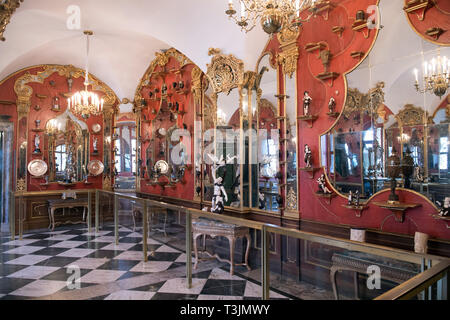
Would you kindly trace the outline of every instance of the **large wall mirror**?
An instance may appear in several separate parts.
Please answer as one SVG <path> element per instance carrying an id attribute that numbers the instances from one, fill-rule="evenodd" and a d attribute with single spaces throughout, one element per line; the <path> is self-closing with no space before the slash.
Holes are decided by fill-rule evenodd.
<path id="1" fill-rule="evenodd" d="M 67 109 L 64 113 L 47 122 L 46 127 L 45 143 L 48 149 L 49 169 L 49 182 L 73 183 L 85 180 L 88 173 L 87 168 L 89 157 L 89 132 L 87 124 L 76 117 Z"/>
<path id="2" fill-rule="evenodd" d="M 136 154 L 137 156 L 136 144 L 137 140 L 136 135 L 136 123 L 133 121 L 119 121 L 120 114 L 116 120 L 115 132 L 117 137 L 114 141 L 114 161 L 115 181 L 116 189 L 123 190 L 135 189 L 136 177 Z"/>
<path id="3" fill-rule="evenodd" d="M 276 175 L 280 172 L 279 154 L 280 146 L 279 136 L 278 105 L 278 100 L 276 96 L 278 92 L 277 70 L 272 67 L 270 62 L 271 56 L 268 53 L 261 58 L 257 67 L 258 76 L 261 76 L 259 80 L 259 94 L 257 94 L 257 102 L 256 117 L 258 121 L 257 126 L 258 133 L 257 143 L 258 165 L 256 184 L 253 194 L 254 199 L 259 199 L 256 203 L 253 200 L 253 206 L 262 210 L 278 212 L 280 205 L 277 201 L 277 197 L 280 193 L 279 188 L 279 180 Z"/>
<path id="4" fill-rule="evenodd" d="M 439 69 L 438 57 L 450 56 L 450 48 L 438 46 L 424 40 L 412 30 L 405 18 L 397 16 L 402 10 L 403 1 L 381 1 L 380 8 L 383 28 L 380 32 L 371 52 L 357 68 L 347 75 L 348 88 L 345 106 L 338 120 L 328 132 L 321 136 L 321 161 L 334 188 L 342 194 L 358 191 L 363 199 L 367 199 L 379 191 L 389 187 L 388 178 L 386 174 L 386 161 L 392 154 L 397 154 L 401 161 L 401 173 L 397 180 L 398 186 L 414 190 L 423 194 L 433 201 L 442 201 L 448 192 L 449 180 L 449 156 L 448 151 L 449 131 L 448 92 L 441 96 L 436 95 L 433 91 L 423 92 L 417 91 L 415 87 L 416 76 L 419 83 L 419 88 L 423 87 L 424 63 L 430 62 L 426 72 L 438 73 L 444 71 Z M 413 69 L 418 69 L 417 77 Z"/>
<path id="5" fill-rule="evenodd" d="M 286 212 L 296 213 L 298 210 L 298 178 L 297 173 L 298 171 L 297 158 L 297 96 L 296 73 L 293 73 L 292 77 L 285 75 L 285 91 L 287 96 L 285 106 L 286 114 L 285 143 L 286 157 L 285 155 L 286 162 L 285 171 L 286 183 Z"/>

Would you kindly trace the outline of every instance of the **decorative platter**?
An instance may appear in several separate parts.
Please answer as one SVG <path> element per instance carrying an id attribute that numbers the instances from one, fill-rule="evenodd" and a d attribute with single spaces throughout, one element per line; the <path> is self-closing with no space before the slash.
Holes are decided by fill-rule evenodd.
<path id="1" fill-rule="evenodd" d="M 103 163 L 99 160 L 93 160 L 89 162 L 88 166 L 88 170 L 91 175 L 96 176 L 101 175 L 99 174 L 103 173 L 104 167 Z"/>
<path id="2" fill-rule="evenodd" d="M 28 166 L 28 170 L 31 175 L 36 176 L 43 176 L 47 171 L 48 167 L 45 161 L 37 159 L 29 162 Z"/>
<path id="3" fill-rule="evenodd" d="M 169 166 L 167 162 L 163 160 L 160 160 L 155 163 L 155 170 L 162 174 L 167 174 L 169 170 Z"/>
<path id="4" fill-rule="evenodd" d="M 160 128 L 159 127 L 158 132 L 161 136 L 165 136 L 167 132 L 166 132 L 165 128 Z"/>
<path id="5" fill-rule="evenodd" d="M 95 133 L 99 133 L 101 130 L 101 125 L 97 123 L 93 125 L 92 128 L 93 132 Z"/>

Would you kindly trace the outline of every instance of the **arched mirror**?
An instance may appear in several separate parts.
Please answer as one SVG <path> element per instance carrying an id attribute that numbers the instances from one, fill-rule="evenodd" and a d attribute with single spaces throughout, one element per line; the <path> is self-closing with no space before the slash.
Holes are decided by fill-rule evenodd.
<path id="1" fill-rule="evenodd" d="M 423 39 L 413 31 L 406 19 L 398 17 L 402 4 L 394 1 L 381 1 L 380 5 L 381 23 L 385 29 L 397 30 L 394 32 L 380 32 L 371 52 L 357 68 L 347 75 L 347 95 L 345 105 L 338 119 L 332 128 L 321 137 L 321 164 L 325 167 L 329 180 L 337 191 L 344 195 L 358 191 L 362 199 L 368 199 L 379 191 L 389 187 L 386 165 L 388 157 L 398 156 L 401 166 L 400 174 L 396 179 L 398 186 L 417 191 L 434 201 L 442 201 L 448 190 L 449 181 L 448 161 L 448 124 L 446 95 L 439 96 L 432 90 L 423 92 L 423 77 L 430 73 L 438 74 L 444 70 L 439 68 L 439 61 L 444 61 L 443 56 L 450 56 L 450 48 L 437 46 Z M 430 66 L 423 69 L 425 62 Z M 418 69 L 416 76 L 413 69 Z"/>
<path id="2" fill-rule="evenodd" d="M 45 142 L 48 148 L 49 170 L 48 182 L 73 183 L 85 180 L 88 173 L 87 168 L 89 157 L 89 132 L 87 124 L 76 117 L 68 109 L 65 112 L 47 122 L 46 127 Z"/>
<path id="3" fill-rule="evenodd" d="M 257 69 L 258 85 L 256 114 L 257 122 L 257 151 L 258 157 L 257 184 L 253 195 L 258 201 L 253 203 L 253 207 L 268 211 L 279 211 L 280 206 L 276 199 L 279 194 L 279 180 L 276 175 L 280 172 L 279 155 L 280 146 L 279 135 L 278 106 L 278 100 L 276 97 L 278 91 L 277 70 L 272 67 L 270 62 L 271 56 L 267 54 L 260 59 Z"/>

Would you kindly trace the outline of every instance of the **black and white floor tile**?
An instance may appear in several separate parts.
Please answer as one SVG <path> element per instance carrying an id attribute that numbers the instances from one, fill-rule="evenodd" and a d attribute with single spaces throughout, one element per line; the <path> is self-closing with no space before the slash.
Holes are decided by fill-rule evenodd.
<path id="1" fill-rule="evenodd" d="M 52 232 L 44 231 L 24 235 L 22 240 L 12 240 L 3 236 L 0 241 L 0 299 L 30 299 L 53 295 L 58 293 L 71 291 L 67 284 L 73 265 L 80 269 L 81 288 L 111 283 L 120 280 L 128 279 L 145 274 L 171 271 L 178 267 L 185 266 L 186 254 L 178 249 L 153 238 L 148 239 L 148 262 L 143 262 L 142 235 L 123 226 L 119 230 L 119 245 L 115 244 L 114 229 L 110 226 L 97 233 L 89 233 L 84 225 L 61 227 Z M 193 274 L 192 288 L 187 289 L 185 278 L 175 277 L 159 283 L 136 287 L 131 289 L 116 291 L 105 296 L 99 296 L 92 299 L 116 300 L 172 300 L 176 299 L 191 300 L 233 300 L 260 299 L 261 287 L 256 281 L 239 275 L 230 275 L 225 264 L 217 262 L 217 266 L 210 270 Z M 296 299 L 275 289 L 271 293 L 271 299 Z"/>

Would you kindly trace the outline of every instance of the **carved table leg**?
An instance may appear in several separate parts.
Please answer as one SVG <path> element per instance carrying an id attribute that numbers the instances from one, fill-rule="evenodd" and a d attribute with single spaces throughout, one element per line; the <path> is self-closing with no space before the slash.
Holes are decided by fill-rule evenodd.
<path id="1" fill-rule="evenodd" d="M 194 233 L 193 236 L 193 238 L 194 254 L 195 258 L 194 269 L 197 269 L 198 261 L 199 260 L 198 256 L 197 239 L 197 238 L 202 235 L 198 233 Z M 188 254 L 192 254 L 190 253 L 185 253 Z"/>
<path id="2" fill-rule="evenodd" d="M 52 225 L 52 220 L 51 216 L 52 218 L 51 209 L 49 206 L 48 210 L 49 218 L 49 225 L 48 229 L 50 230 Z"/>
<path id="3" fill-rule="evenodd" d="M 333 290 L 334 296 L 335 296 L 335 300 L 339 300 L 338 297 L 338 292 L 336 284 L 336 275 L 338 271 L 338 269 L 334 266 L 333 265 L 330 269 L 330 278 Z"/>
<path id="4" fill-rule="evenodd" d="M 235 238 L 232 236 L 227 236 L 228 240 L 229 240 L 230 250 L 230 275 L 233 275 L 234 273 L 234 256 Z"/>
<path id="5" fill-rule="evenodd" d="M 54 214 L 55 208 L 52 208 L 51 211 L 51 218 L 52 228 L 51 230 L 53 231 L 55 227 L 55 221 Z"/>
<path id="6" fill-rule="evenodd" d="M 250 271 L 251 269 L 248 263 L 248 258 L 250 250 L 251 242 L 251 238 L 249 234 L 246 234 L 245 237 L 247 240 L 247 246 L 245 256 L 245 264 L 248 270 Z"/>
<path id="7" fill-rule="evenodd" d="M 354 289 L 355 297 L 358 301 L 359 297 L 359 293 L 358 278 L 358 272 L 355 271 L 354 274 Z"/>

